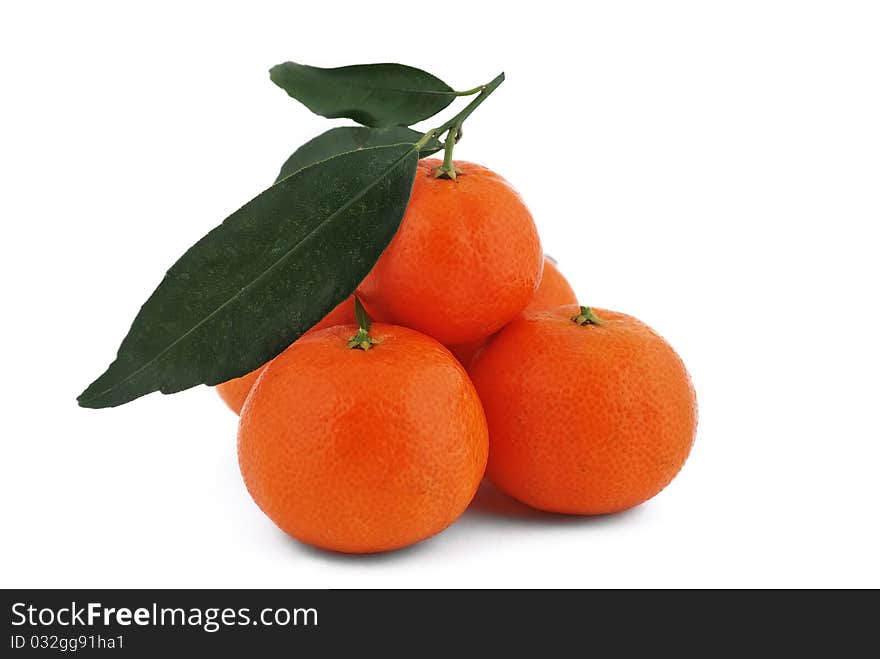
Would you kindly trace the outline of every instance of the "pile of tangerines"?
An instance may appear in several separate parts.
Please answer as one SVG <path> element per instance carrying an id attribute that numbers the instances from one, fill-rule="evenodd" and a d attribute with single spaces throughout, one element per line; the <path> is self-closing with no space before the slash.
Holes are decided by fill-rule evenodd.
<path id="1" fill-rule="evenodd" d="M 484 476 L 503 492 L 541 511 L 586 515 L 612 513 L 638 505 L 661 491 L 679 471 L 690 452 L 697 421 L 695 394 L 685 366 L 670 346 L 644 323 L 623 313 L 580 306 L 570 285 L 543 252 L 535 224 L 520 196 L 502 177 L 479 165 L 457 161 L 456 178 L 438 177 L 438 160 L 421 160 L 401 229 L 354 295 L 267 365 L 216 388 L 223 399 L 239 416 L 239 462 L 246 486 L 257 504 L 281 529 L 305 543 L 340 552 L 363 553 L 397 549 L 430 537 L 453 523 L 466 510 Z"/>

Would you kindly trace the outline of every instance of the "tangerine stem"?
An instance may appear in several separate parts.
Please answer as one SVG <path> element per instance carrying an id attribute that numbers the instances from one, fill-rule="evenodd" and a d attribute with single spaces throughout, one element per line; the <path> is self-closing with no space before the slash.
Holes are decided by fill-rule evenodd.
<path id="1" fill-rule="evenodd" d="M 595 315 L 590 307 L 580 306 L 580 311 L 578 315 L 574 316 L 571 320 L 578 325 L 585 326 L 590 324 L 595 325 L 599 325 L 603 322 Z"/>
<path id="2" fill-rule="evenodd" d="M 475 89 L 479 90 L 479 94 L 461 111 L 449 120 L 440 126 L 426 132 L 416 144 L 416 149 L 421 149 L 427 142 L 433 138 L 438 137 L 456 125 L 460 128 L 465 119 L 490 95 L 496 90 L 505 79 L 505 75 L 503 72 L 490 82 Z"/>
<path id="3" fill-rule="evenodd" d="M 434 174 L 436 178 L 446 178 L 455 181 L 458 174 L 462 173 L 460 169 L 456 168 L 453 163 L 453 150 L 459 136 L 461 129 L 460 123 L 449 129 L 445 142 L 444 158 L 442 165 L 434 169 Z"/>
<path id="4" fill-rule="evenodd" d="M 505 79 L 505 74 L 502 72 L 493 80 L 482 87 L 479 95 L 460 112 L 445 123 L 435 130 L 435 135 L 439 135 L 456 125 L 460 126 L 469 115 L 490 95 L 496 90 Z"/>
<path id="5" fill-rule="evenodd" d="M 366 351 L 370 349 L 374 344 L 379 343 L 379 340 L 375 339 L 369 335 L 372 323 L 371 319 L 362 304 L 359 298 L 355 295 L 355 314 L 359 327 L 358 332 L 349 338 L 347 345 L 349 349 L 360 349 Z"/>

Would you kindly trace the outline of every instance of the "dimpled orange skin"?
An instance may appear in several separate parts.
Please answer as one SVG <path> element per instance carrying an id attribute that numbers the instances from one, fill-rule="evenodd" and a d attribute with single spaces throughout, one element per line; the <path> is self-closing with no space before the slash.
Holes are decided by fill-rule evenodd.
<path id="1" fill-rule="evenodd" d="M 452 344 L 447 347 L 463 367 L 467 368 L 480 349 L 486 344 L 490 337 L 484 337 L 473 341 L 459 344 Z"/>
<path id="2" fill-rule="evenodd" d="M 442 161 L 431 159 L 419 162 L 411 198 L 399 230 L 371 272 L 358 289 L 358 294 L 369 309 L 388 321 L 416 329 L 447 345 L 472 341 L 494 333 L 524 309 L 532 298 L 541 278 L 543 259 L 539 238 L 531 215 L 519 195 L 503 178 L 482 166 L 462 161 L 454 162 L 462 172 L 455 181 L 435 178 L 433 171 Z"/>
<path id="3" fill-rule="evenodd" d="M 472 384 L 461 366 L 443 346 L 423 334 L 401 327 L 374 323 L 370 335 L 380 341 L 368 351 L 347 348 L 348 338 L 357 332 L 355 326 L 338 326 L 305 335 L 273 361 L 256 384 L 243 409 L 239 429 L 239 460 L 243 478 L 255 502 L 280 528 L 301 541 L 325 549 L 350 553 L 367 553 L 398 549 L 435 535 L 457 519 L 472 500 L 485 469 L 488 452 L 488 433 L 482 407 Z"/>
<path id="4" fill-rule="evenodd" d="M 238 378 L 219 384 L 215 388 L 220 397 L 233 412 L 239 415 L 249 393 L 257 379 L 268 364 L 264 365 Z M 308 331 L 310 332 L 341 324 L 350 324 L 355 322 L 354 307 L 354 297 L 351 296 L 337 306 L 312 328 Z"/>
<path id="5" fill-rule="evenodd" d="M 580 326 L 570 320 L 580 309 L 573 304 L 549 311 L 529 313 L 507 325 L 476 357 L 469 371 L 484 405 L 490 430 L 490 457 L 486 477 L 507 494 L 535 508 L 547 511 L 575 514 L 601 514 L 621 511 L 637 505 L 659 493 L 681 469 L 692 447 L 697 421 L 696 397 L 684 364 L 665 340 L 635 318 L 617 312 L 593 309 L 603 324 Z"/>
<path id="6" fill-rule="evenodd" d="M 552 309 L 562 305 L 577 304 L 578 299 L 574 291 L 569 283 L 559 270 L 552 259 L 545 256 L 542 278 L 538 288 L 523 313 Z"/>
<path id="7" fill-rule="evenodd" d="M 523 313 L 550 309 L 567 304 L 577 304 L 577 297 L 569 283 L 557 268 L 553 260 L 545 256 L 544 261 L 543 275 L 539 286 L 530 302 Z M 447 346 L 466 369 L 479 350 L 484 346 L 490 337 L 486 337 L 470 342 L 459 344 L 454 344 Z"/>

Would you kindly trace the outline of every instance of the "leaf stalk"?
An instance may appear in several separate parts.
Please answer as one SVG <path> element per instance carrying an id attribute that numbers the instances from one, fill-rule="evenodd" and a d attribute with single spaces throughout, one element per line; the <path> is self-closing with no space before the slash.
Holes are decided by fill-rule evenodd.
<path id="1" fill-rule="evenodd" d="M 485 101 L 505 79 L 505 75 L 503 72 L 490 82 L 475 89 L 479 90 L 479 94 L 464 108 L 457 114 L 449 120 L 440 126 L 431 130 L 424 134 L 420 140 L 416 143 L 416 147 L 420 149 L 433 138 L 437 138 L 450 129 L 455 128 L 454 135 L 459 132 L 463 123 L 477 107 Z M 456 95 L 469 95 L 471 94 L 460 93 Z M 468 90 L 472 92 L 475 90 Z"/>

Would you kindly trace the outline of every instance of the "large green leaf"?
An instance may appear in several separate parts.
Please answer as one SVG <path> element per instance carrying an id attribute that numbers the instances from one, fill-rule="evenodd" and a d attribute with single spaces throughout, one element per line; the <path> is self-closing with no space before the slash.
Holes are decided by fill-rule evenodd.
<path id="1" fill-rule="evenodd" d="M 418 153 L 412 145 L 370 147 L 333 157 L 301 170 L 264 191 L 194 245 L 172 266 L 159 286 L 142 307 L 111 366 L 78 397 L 79 404 L 85 407 L 112 407 L 157 390 L 170 394 L 201 383 L 216 384 L 247 373 L 275 356 L 353 292 L 391 240 L 404 214 L 415 175 Z"/>
<path id="2" fill-rule="evenodd" d="M 456 96 L 454 90 L 438 78 L 420 69 L 392 63 L 357 65 L 326 69 L 288 62 L 274 66 L 269 72 L 272 81 L 315 113 L 330 118 L 348 117 L 365 126 L 408 126 L 433 116 L 448 106 Z"/>
<path id="3" fill-rule="evenodd" d="M 370 147 L 398 144 L 414 144 L 422 138 L 422 134 L 407 127 L 374 128 L 358 126 L 334 127 L 302 145 L 289 157 L 282 167 L 276 182 L 305 167 L 342 153 L 359 150 Z M 427 157 L 443 148 L 442 144 L 435 138 L 428 141 L 420 150 L 420 157 Z"/>

